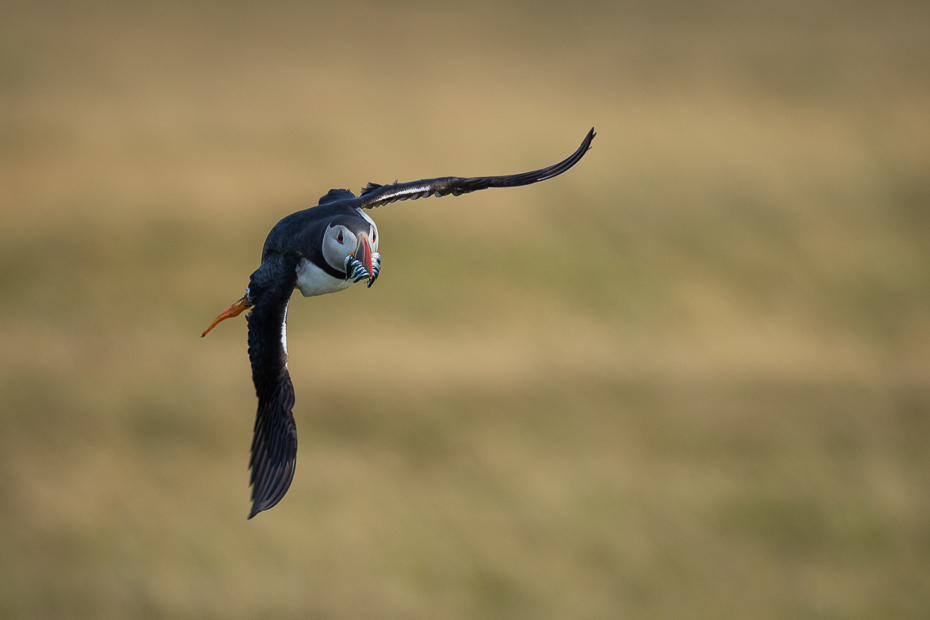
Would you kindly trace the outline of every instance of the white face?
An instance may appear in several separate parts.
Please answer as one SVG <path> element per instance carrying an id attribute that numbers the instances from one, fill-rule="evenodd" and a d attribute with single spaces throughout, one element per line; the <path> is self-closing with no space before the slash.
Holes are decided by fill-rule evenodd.
<path id="1" fill-rule="evenodd" d="M 340 271 L 344 268 L 346 257 L 355 252 L 358 246 L 358 236 L 343 225 L 330 225 L 324 235 L 322 251 L 325 259 L 330 266 Z M 365 218 L 369 223 L 369 230 L 366 234 L 372 253 L 378 251 L 379 237 L 377 227 L 371 218 Z"/>

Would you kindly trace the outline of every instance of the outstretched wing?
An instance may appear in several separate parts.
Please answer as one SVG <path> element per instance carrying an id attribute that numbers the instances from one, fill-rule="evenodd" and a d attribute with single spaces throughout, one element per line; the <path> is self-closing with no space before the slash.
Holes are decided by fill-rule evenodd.
<path id="1" fill-rule="evenodd" d="M 248 519 L 276 505 L 286 493 L 293 479 L 296 463 L 297 439 L 296 426 L 292 411 L 295 400 L 293 386 L 287 369 L 286 322 L 287 309 L 296 278 L 279 282 L 264 290 L 255 281 L 256 272 L 250 285 L 250 299 L 254 294 L 255 304 L 247 317 L 249 353 L 258 402 L 250 460 L 252 495 L 252 507 Z"/>
<path id="2" fill-rule="evenodd" d="M 513 187 L 531 184 L 554 177 L 566 171 L 578 162 L 590 147 L 591 142 L 596 134 L 592 128 L 587 135 L 578 149 L 570 156 L 561 162 L 543 169 L 515 175 L 465 178 L 455 177 L 446 177 L 386 185 L 368 184 L 362 191 L 360 200 L 362 208 L 372 208 L 395 201 L 421 198 L 431 196 L 459 195 L 492 187 Z"/>

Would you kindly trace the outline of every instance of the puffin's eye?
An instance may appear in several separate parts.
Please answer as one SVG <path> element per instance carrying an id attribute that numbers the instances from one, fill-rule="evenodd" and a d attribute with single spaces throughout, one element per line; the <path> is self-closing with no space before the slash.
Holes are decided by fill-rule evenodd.
<path id="1" fill-rule="evenodd" d="M 372 235 L 372 242 L 376 242 L 377 238 L 377 231 L 375 230 L 373 230 Z"/>
<path id="2" fill-rule="evenodd" d="M 339 231 L 337 235 L 336 239 L 339 244 L 343 244 L 344 243 L 344 239 L 343 232 Z"/>

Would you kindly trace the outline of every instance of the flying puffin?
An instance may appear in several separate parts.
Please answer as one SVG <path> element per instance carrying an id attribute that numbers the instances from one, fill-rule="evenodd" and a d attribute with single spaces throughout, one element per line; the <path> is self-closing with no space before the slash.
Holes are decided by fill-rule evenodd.
<path id="1" fill-rule="evenodd" d="M 459 195 L 488 188 L 522 186 L 546 180 L 565 172 L 579 161 L 590 147 L 596 132 L 591 129 L 577 150 L 564 161 L 542 169 L 515 175 L 470 178 L 446 177 L 385 185 L 369 183 L 358 197 L 346 189 L 333 189 L 321 198 L 318 205 L 286 216 L 272 228 L 264 244 L 260 266 L 251 276 L 244 296 L 220 314 L 203 333 L 202 338 L 220 322 L 248 310 L 248 350 L 258 402 L 250 460 L 250 479 L 252 506 L 248 519 L 276 505 L 287 492 L 295 472 L 297 445 L 296 426 L 292 411 L 295 401 L 294 391 L 287 367 L 286 323 L 289 301 L 295 288 L 307 297 L 340 291 L 364 279 L 370 288 L 378 277 L 381 266 L 377 225 L 365 211 L 391 202 L 433 196 Z"/>

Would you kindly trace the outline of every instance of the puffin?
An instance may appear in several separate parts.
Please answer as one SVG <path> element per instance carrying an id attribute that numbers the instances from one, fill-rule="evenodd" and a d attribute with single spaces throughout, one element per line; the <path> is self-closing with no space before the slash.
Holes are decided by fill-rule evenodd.
<path id="1" fill-rule="evenodd" d="M 251 276 L 243 297 L 224 310 L 200 336 L 205 337 L 218 323 L 247 311 L 248 351 L 258 403 L 249 462 L 252 505 L 248 520 L 278 504 L 289 489 L 295 473 L 297 448 L 297 431 L 293 412 L 295 393 L 289 373 L 286 334 L 288 305 L 295 288 L 305 297 L 337 292 L 363 280 L 370 288 L 378 278 L 381 268 L 378 227 L 366 211 L 393 202 L 436 196 L 460 195 L 489 188 L 523 186 L 553 178 L 573 167 L 585 154 L 596 134 L 592 128 L 574 153 L 559 163 L 538 170 L 514 175 L 479 177 L 445 177 L 382 185 L 369 182 L 357 196 L 347 189 L 332 189 L 320 199 L 318 205 L 290 214 L 279 221 L 269 233 L 263 247 L 260 266 Z"/>

